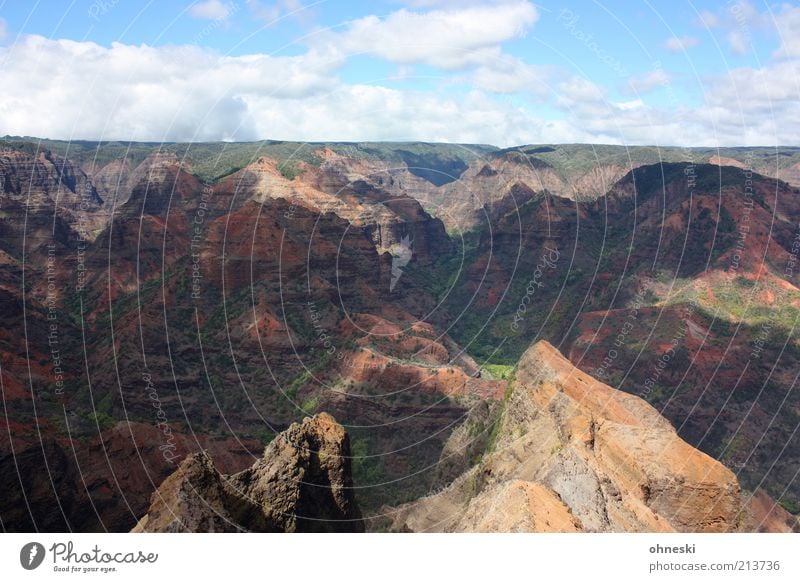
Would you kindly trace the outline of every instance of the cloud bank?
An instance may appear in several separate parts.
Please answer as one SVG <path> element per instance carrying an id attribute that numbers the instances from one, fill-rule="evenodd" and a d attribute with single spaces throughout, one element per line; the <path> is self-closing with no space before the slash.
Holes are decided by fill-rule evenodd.
<path id="1" fill-rule="evenodd" d="M 742 68 L 701 79 L 702 103 L 690 105 L 678 98 L 650 101 L 645 95 L 679 92 L 686 79 L 660 68 L 631 75 L 619 82 L 622 100 L 613 100 L 608 89 L 562 68 L 527 63 L 504 51 L 504 44 L 526 37 L 543 16 L 530 2 L 512 1 L 489 5 L 426 0 L 427 13 L 404 8 L 382 17 L 365 16 L 335 29 L 318 30 L 308 36 L 303 52 L 295 56 L 246 55 L 228 56 L 194 46 L 102 45 L 23 34 L 18 43 L 0 48 L 4 82 L 0 86 L 0 133 L 67 139 L 190 141 L 280 139 L 307 141 L 332 140 L 413 140 L 482 143 L 508 146 L 526 143 L 579 142 L 678 145 L 768 145 L 797 143 L 800 132 L 800 90 L 798 73 L 800 10 L 784 6 L 774 17 L 781 41 L 772 61 L 758 68 Z M 398 88 L 387 79 L 369 84 L 343 81 L 342 70 L 356 54 L 397 66 L 412 77 L 416 66 L 437 70 L 440 86 L 428 89 Z M 211 1 L 194 4 L 189 10 L 196 18 L 223 19 L 231 12 L 228 3 Z M 701 25 L 734 32 L 724 14 L 702 13 Z M 667 41 L 667 50 L 684 50 L 697 43 L 695 37 L 674 37 Z M 281 10 L 298 9 L 294 1 L 281 3 Z"/>

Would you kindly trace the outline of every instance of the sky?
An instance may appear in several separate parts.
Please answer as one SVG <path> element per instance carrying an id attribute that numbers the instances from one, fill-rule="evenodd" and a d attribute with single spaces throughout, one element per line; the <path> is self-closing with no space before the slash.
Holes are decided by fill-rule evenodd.
<path id="1" fill-rule="evenodd" d="M 66 139 L 141 141 L 244 141 L 264 139 L 307 141 L 425 141 L 492 144 L 503 147 L 541 143 L 601 143 L 670 146 L 800 145 L 800 4 L 749 0 L 531 1 L 523 0 L 205 0 L 191 1 L 169 0 L 0 0 L 0 134 Z"/>

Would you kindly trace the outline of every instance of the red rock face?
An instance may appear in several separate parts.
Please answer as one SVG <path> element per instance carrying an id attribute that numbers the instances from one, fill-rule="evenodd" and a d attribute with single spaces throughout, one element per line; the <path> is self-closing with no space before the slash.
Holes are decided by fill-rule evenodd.
<path id="1" fill-rule="evenodd" d="M 536 192 L 522 173 L 504 190 L 485 194 L 476 208 L 488 203 L 491 227 L 452 242 L 441 221 L 428 213 L 436 194 L 450 192 L 466 217 L 456 180 L 430 189 L 422 177 L 374 161 L 321 151 L 318 164 L 301 162 L 289 172 L 275 160 L 263 158 L 212 184 L 198 180 L 191 165 L 172 154 L 156 153 L 139 162 L 117 160 L 81 170 L 56 156 L 15 151 L 0 155 L 4 192 L 0 238 L 0 299 L 3 303 L 0 343 L 6 430 L 0 430 L 0 470 L 7 495 L 0 511 L 7 530 L 128 530 L 141 517 L 154 490 L 185 456 L 209 448 L 220 472 L 233 473 L 252 464 L 251 455 L 291 423 L 320 411 L 330 411 L 351 435 L 356 498 L 366 513 L 423 496 L 444 473 L 437 468 L 450 435 L 476 407 L 495 410 L 508 385 L 480 371 L 485 358 L 512 364 L 535 337 L 547 337 L 564 348 L 573 362 L 589 373 L 601 366 L 632 309 L 630 303 L 655 260 L 678 272 L 685 293 L 722 293 L 723 271 L 736 253 L 741 278 L 770 282 L 757 296 L 768 305 L 795 299 L 779 292 L 794 236 L 790 216 L 800 216 L 796 191 L 758 181 L 753 209 L 745 209 L 733 176 L 725 185 L 722 199 L 704 191 L 688 199 L 681 167 L 660 197 L 646 168 L 636 175 L 638 199 L 634 205 L 630 180 L 620 182 L 606 200 L 584 204 Z M 710 425 L 754 439 L 774 409 L 772 401 L 747 413 L 752 393 L 718 420 L 715 412 L 739 377 L 733 365 L 717 369 L 717 364 L 744 358 L 759 330 L 756 326 L 724 347 L 732 332 L 710 324 L 705 313 L 686 314 L 668 301 L 668 287 L 653 276 L 652 296 L 636 310 L 642 324 L 630 337 L 630 346 L 645 344 L 651 357 L 633 386 L 621 381 L 620 388 L 636 393 L 647 379 L 644 374 L 670 347 L 672 330 L 687 326 L 684 348 L 694 356 L 692 383 L 663 409 L 689 443 L 718 454 L 725 441 L 717 434 L 703 436 Z M 459 179 L 480 190 L 500 175 L 502 162 L 463 169 Z M 753 236 L 737 250 L 735 227 L 747 214 Z M 627 353 L 607 366 L 608 382 L 635 356 Z M 660 376 L 660 389 L 684 381 L 677 367 Z M 456 466 L 463 468 L 484 452 L 472 444 Z M 524 314 L 517 313 L 532 279 L 538 285 Z M 667 331 L 651 339 L 646 333 L 659 317 Z M 26 209 L 25 178 L 40 206 Z M 76 194 L 95 191 L 92 206 L 82 208 Z M 741 377 L 750 384 L 764 377 L 760 367 Z M 740 444 L 730 462 L 742 462 L 749 450 Z M 535 169 L 546 183 L 557 183 L 543 166 Z M 774 378 L 788 387 L 788 364 Z M 757 467 L 775 452 L 763 451 Z"/>
<path id="2" fill-rule="evenodd" d="M 502 395 L 502 383 L 478 378 L 478 367 L 449 338 L 423 321 L 437 301 L 408 277 L 392 290 L 394 246 L 405 237 L 414 242 L 408 268 L 424 267 L 453 249 L 440 221 L 431 218 L 414 199 L 351 180 L 336 167 L 310 168 L 293 181 L 278 173 L 274 163 L 264 160 L 213 185 L 202 184 L 176 156 L 155 153 L 134 167 L 129 161 L 97 165 L 92 178 L 64 162 L 59 175 L 56 158 L 9 153 L 4 159 L 5 208 L 16 209 L 14 219 L 3 222 L 8 236 L 1 275 L 8 308 L 2 333 L 4 401 L 7 415 L 0 460 L 8 493 L 0 510 L 7 530 L 128 530 L 142 514 L 152 492 L 184 456 L 209 447 L 221 471 L 241 470 L 251 451 L 299 418 L 318 410 L 332 410 L 343 423 L 357 426 L 353 433 L 357 449 L 380 460 L 356 467 L 356 479 L 370 478 L 366 507 L 423 493 L 433 477 L 418 468 L 435 464 L 443 442 L 464 413 L 466 399 Z M 73 194 L 82 187 L 96 192 L 92 232 L 80 231 L 72 208 L 57 209 L 53 199 L 60 178 Z M 20 184 L 31 175 L 43 207 L 24 221 Z M 52 305 L 63 378 L 56 392 L 48 309 Z M 27 257 L 25 277 L 34 292 L 23 293 L 22 253 Z M 18 334 L 27 324 L 27 349 Z M 48 280 L 47 259 L 55 256 Z M 51 279 L 57 292 L 47 295 Z M 403 487 L 383 484 L 402 480 Z"/>

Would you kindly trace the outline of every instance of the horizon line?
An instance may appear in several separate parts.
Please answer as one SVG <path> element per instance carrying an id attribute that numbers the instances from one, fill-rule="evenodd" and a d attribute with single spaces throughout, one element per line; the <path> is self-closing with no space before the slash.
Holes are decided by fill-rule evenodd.
<path id="1" fill-rule="evenodd" d="M 487 147 L 502 151 L 537 146 L 593 146 L 623 148 L 690 149 L 800 149 L 800 145 L 779 144 L 771 145 L 700 145 L 626 144 L 617 144 L 602 142 L 531 142 L 503 147 L 489 143 L 410 140 L 304 140 L 267 138 L 255 140 L 241 140 L 229 141 L 223 140 L 201 141 L 140 141 L 121 139 L 104 139 L 90 138 L 68 139 L 31 136 L 5 135 L 0 137 L 0 141 L 42 142 L 85 143 L 100 145 L 115 143 L 158 146 L 163 145 L 237 145 L 267 143 L 277 144 L 282 143 L 318 145 L 399 144 L 416 144 L 456 146 Z"/>

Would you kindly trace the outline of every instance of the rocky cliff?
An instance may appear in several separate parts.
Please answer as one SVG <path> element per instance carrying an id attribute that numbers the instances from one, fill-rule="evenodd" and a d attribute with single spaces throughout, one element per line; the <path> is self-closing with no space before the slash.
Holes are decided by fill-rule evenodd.
<path id="1" fill-rule="evenodd" d="M 602 384 L 573 366 L 551 345 L 542 340 L 530 348 L 519 362 L 516 380 L 512 383 L 492 439 L 482 460 L 441 492 L 391 511 L 393 529 L 403 531 L 520 531 L 730 532 L 745 529 L 749 509 L 734 474 L 718 462 L 682 441 L 670 424 L 643 400 Z"/>
<path id="2" fill-rule="evenodd" d="M 350 462 L 350 448 L 347 433 L 329 414 L 323 413 L 293 424 L 266 448 L 262 457 L 250 468 L 230 476 L 223 475 L 215 468 L 213 460 L 206 452 L 192 454 L 185 458 L 176 472 L 169 476 L 154 494 L 148 512 L 134 528 L 133 532 L 227 532 L 246 531 L 269 532 L 358 532 L 364 529 L 359 509 L 354 499 Z"/>

